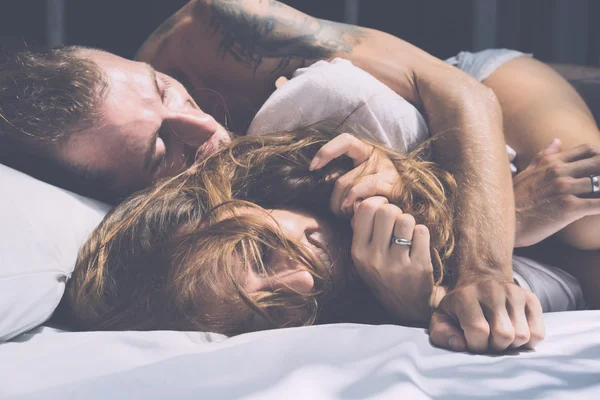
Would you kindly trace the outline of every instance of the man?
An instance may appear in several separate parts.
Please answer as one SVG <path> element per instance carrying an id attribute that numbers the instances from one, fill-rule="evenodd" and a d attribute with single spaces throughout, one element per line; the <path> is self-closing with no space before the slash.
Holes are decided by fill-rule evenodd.
<path id="1" fill-rule="evenodd" d="M 461 195 L 456 231 L 455 288 L 447 294 L 432 319 L 433 342 L 442 347 L 478 352 L 538 343 L 540 330 L 531 338 L 528 326 L 510 320 L 507 313 L 515 293 L 511 270 L 511 256 L 514 239 L 514 199 L 506 158 L 500 107 L 492 91 L 456 69 L 401 40 L 381 32 L 315 19 L 273 0 L 193 0 L 155 31 L 138 53 L 138 59 L 152 64 L 156 69 L 177 77 L 191 89 L 194 100 L 179 82 L 141 63 L 135 63 L 100 51 L 75 48 L 40 55 L 30 54 L 5 63 L 2 83 L 2 129 L 4 133 L 0 161 L 69 188 L 101 198 L 115 199 L 185 168 L 198 146 L 204 151 L 227 139 L 226 132 L 211 115 L 227 124 L 225 105 L 237 128 L 245 127 L 252 116 L 250 110 L 257 109 L 273 90 L 275 79 L 320 59 L 345 58 L 374 75 L 423 111 L 433 134 L 445 133 L 434 143 L 437 161 L 456 176 Z M 79 91 L 74 96 L 60 89 L 67 82 Z M 216 108 L 213 93 L 224 99 Z M 452 326 L 455 319 L 462 329 Z M 7 99 L 19 99 L 12 105 Z"/>

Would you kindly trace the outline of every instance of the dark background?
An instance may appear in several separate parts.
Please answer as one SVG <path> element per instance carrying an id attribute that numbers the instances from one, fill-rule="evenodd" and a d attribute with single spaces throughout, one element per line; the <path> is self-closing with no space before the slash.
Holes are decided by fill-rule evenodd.
<path id="1" fill-rule="evenodd" d="M 600 29 L 598 22 L 600 14 L 600 1 L 592 0 L 287 0 L 283 2 L 317 17 L 338 21 L 349 21 L 388 32 L 412 43 L 441 58 L 446 58 L 462 50 L 476 50 L 492 47 L 507 47 L 533 53 L 542 61 L 600 65 Z M 132 57 L 145 38 L 163 21 L 184 4 L 187 0 L 0 0 L 0 46 L 5 49 L 17 48 L 25 44 L 77 44 L 101 48 L 126 57 Z M 352 3 L 358 4 L 358 13 L 348 12 Z"/>

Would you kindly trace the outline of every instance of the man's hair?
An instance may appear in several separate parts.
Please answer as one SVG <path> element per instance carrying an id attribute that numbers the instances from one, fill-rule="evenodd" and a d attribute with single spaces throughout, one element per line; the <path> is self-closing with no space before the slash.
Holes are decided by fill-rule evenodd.
<path id="1" fill-rule="evenodd" d="M 313 323 L 322 312 L 323 296 L 335 295 L 338 289 L 320 285 L 328 280 L 319 274 L 318 261 L 299 243 L 285 239 L 285 235 L 267 223 L 268 217 L 235 216 L 235 207 L 252 206 L 249 202 L 265 208 L 288 208 L 309 210 L 330 219 L 329 202 L 335 183 L 331 178 L 354 169 L 352 160 L 345 156 L 334 160 L 318 171 L 309 171 L 308 166 L 318 150 L 331 139 L 335 133 L 301 129 L 296 132 L 235 138 L 229 146 L 199 161 L 188 170 L 134 195 L 111 211 L 79 252 L 77 263 L 60 308 L 77 328 L 88 330 L 141 330 L 164 329 L 208 331 L 232 335 L 257 329 L 251 316 L 259 316 L 261 329 Z M 454 244 L 453 227 L 453 200 L 456 184 L 451 175 L 425 159 L 425 147 L 404 156 L 378 145 L 375 157 L 390 157 L 401 175 L 392 201 L 430 229 L 436 283 L 444 278 L 443 265 L 450 255 Z M 279 249 L 282 245 L 289 256 L 306 267 L 315 280 L 315 288 L 324 290 L 310 296 L 277 292 L 245 293 L 236 276 L 236 267 L 250 266 L 265 274 L 271 273 L 264 260 L 264 249 Z M 218 315 L 206 308 L 215 300 L 228 307 Z M 345 236 L 351 228 L 339 218 L 336 235 Z M 287 312 L 300 309 L 308 311 L 295 320 Z M 350 241 L 340 241 L 349 259 Z"/>
<path id="2" fill-rule="evenodd" d="M 104 73 L 96 63 L 83 57 L 82 53 L 90 49 L 74 46 L 69 46 L 55 49 L 27 50 L 14 53 L 0 55 L 0 163 L 7 165 L 50 183 L 84 194 L 92 195 L 102 176 L 98 176 L 86 167 L 71 165 L 60 159 L 58 152 L 59 146 L 65 146 L 72 135 L 97 123 L 101 116 L 98 111 L 108 86 Z"/>

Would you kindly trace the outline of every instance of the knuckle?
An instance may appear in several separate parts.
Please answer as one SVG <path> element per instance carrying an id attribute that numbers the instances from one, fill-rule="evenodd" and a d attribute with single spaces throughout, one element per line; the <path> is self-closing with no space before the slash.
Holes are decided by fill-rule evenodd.
<path id="1" fill-rule="evenodd" d="M 382 205 L 377 211 L 377 215 L 378 214 L 387 219 L 392 219 L 402 214 L 402 213 L 398 207 L 390 203 Z"/>
<path id="2" fill-rule="evenodd" d="M 529 332 L 529 337 L 528 341 L 532 341 L 537 343 L 543 341 L 545 337 L 545 331 L 542 329 L 534 329 Z"/>
<path id="3" fill-rule="evenodd" d="M 530 340 L 530 333 L 527 329 L 523 331 L 519 331 L 514 333 L 514 341 L 520 343 L 518 344 L 523 344 L 529 342 Z"/>
<path id="4" fill-rule="evenodd" d="M 560 196 L 558 205 L 560 210 L 565 211 L 570 211 L 576 207 L 578 202 L 578 197 L 572 194 L 566 194 L 561 196 Z"/>
<path id="5" fill-rule="evenodd" d="M 587 143 L 581 145 L 581 150 L 585 153 L 592 155 L 596 155 L 599 154 L 599 147 L 592 144 Z"/>
<path id="6" fill-rule="evenodd" d="M 534 294 L 533 293 L 528 291 L 524 291 L 525 298 L 526 302 L 532 304 L 537 305 L 541 305 L 541 304 L 538 297 Z"/>
<path id="7" fill-rule="evenodd" d="M 572 183 L 571 179 L 565 178 L 558 178 L 553 181 L 553 186 L 555 190 L 556 193 L 561 194 L 567 194 L 571 192 L 572 190 Z"/>
<path id="8" fill-rule="evenodd" d="M 557 162 L 551 162 L 547 169 L 548 178 L 549 177 L 554 179 L 562 177 L 565 173 L 565 165 L 561 163 Z"/>
<path id="9" fill-rule="evenodd" d="M 504 342 L 510 342 L 512 343 L 515 339 L 515 334 L 514 330 L 506 328 L 507 327 L 494 327 L 493 330 L 492 335 L 496 338 Z"/>
<path id="10" fill-rule="evenodd" d="M 415 226 L 416 222 L 415 218 L 412 215 L 408 214 L 403 214 L 398 216 L 399 221 L 399 224 L 405 227 L 411 226 Z"/>
<path id="11" fill-rule="evenodd" d="M 546 154 L 542 151 L 543 152 L 538 153 L 538 157 L 540 164 L 546 166 L 550 166 L 554 164 L 555 163 L 555 159 L 554 155 L 550 154 Z"/>
<path id="12" fill-rule="evenodd" d="M 471 323 L 464 327 L 468 330 L 477 335 L 485 336 L 489 336 L 490 332 L 490 327 L 488 323 L 484 320 L 480 320 Z"/>
<path id="13" fill-rule="evenodd" d="M 377 208 L 377 206 L 374 201 L 370 198 L 360 202 L 360 203 L 357 208 L 356 212 L 363 214 L 361 213 L 371 212 L 371 211 L 375 212 Z"/>

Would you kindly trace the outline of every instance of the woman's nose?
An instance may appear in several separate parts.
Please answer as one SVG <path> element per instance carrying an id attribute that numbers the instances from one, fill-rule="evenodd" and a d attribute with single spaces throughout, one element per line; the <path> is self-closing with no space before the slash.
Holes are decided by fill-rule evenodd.
<path id="1" fill-rule="evenodd" d="M 314 279 L 310 272 L 304 268 L 298 268 L 291 270 L 284 270 L 276 272 L 268 277 L 265 283 L 274 291 L 279 291 L 287 293 L 294 293 L 309 294 L 313 289 L 315 284 Z"/>
<path id="2" fill-rule="evenodd" d="M 272 290 L 279 290 L 288 293 L 293 293 L 298 292 L 308 294 L 313 290 L 315 283 L 312 275 L 303 264 L 295 260 L 284 252 L 275 252 L 270 255 L 266 261 L 269 267 L 269 273 L 263 280 L 264 289 L 268 288 Z"/>
<path id="3" fill-rule="evenodd" d="M 217 130 L 218 125 L 215 119 L 210 115 L 198 109 L 190 107 L 186 107 L 173 113 L 172 111 L 165 121 L 169 124 L 170 131 L 181 141 L 189 146 L 198 147 L 208 141 Z"/>

